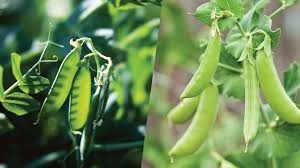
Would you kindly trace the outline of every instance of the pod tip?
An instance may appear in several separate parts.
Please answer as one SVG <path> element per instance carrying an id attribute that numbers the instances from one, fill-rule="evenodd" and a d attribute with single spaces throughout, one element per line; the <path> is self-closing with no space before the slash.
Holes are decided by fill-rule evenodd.
<path id="1" fill-rule="evenodd" d="M 247 153 L 248 151 L 248 144 L 250 143 L 246 142 L 245 147 L 244 153 Z"/>

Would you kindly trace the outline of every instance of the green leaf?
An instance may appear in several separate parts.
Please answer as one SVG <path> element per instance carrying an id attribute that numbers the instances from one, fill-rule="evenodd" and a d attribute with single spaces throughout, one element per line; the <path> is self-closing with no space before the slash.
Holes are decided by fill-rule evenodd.
<path id="1" fill-rule="evenodd" d="M 252 155 L 248 153 L 242 153 L 238 154 L 232 154 L 226 157 L 225 159 L 229 161 L 234 164 L 240 168 L 254 168 L 252 167 L 259 168 L 266 168 L 267 166 L 266 162 L 260 159 L 255 157 L 255 155 Z"/>
<path id="2" fill-rule="evenodd" d="M 22 79 L 22 75 L 20 67 L 21 65 L 21 56 L 16 53 L 12 53 L 11 56 L 11 62 L 12 70 L 13 74 L 16 79 L 16 80 L 20 80 Z"/>
<path id="3" fill-rule="evenodd" d="M 298 90 L 300 86 L 300 81 L 299 64 L 297 62 L 293 62 L 288 69 L 284 71 L 284 79 L 283 81 L 284 87 L 287 92 L 289 96 L 294 97 L 295 97 Z"/>
<path id="4" fill-rule="evenodd" d="M 3 79 L 3 68 L 4 67 L 0 66 L 0 100 L 1 102 L 4 98 L 4 94 Z"/>
<path id="5" fill-rule="evenodd" d="M 298 0 L 280 0 L 280 1 L 283 5 L 284 7 L 288 7 L 295 4 L 297 1 Z"/>
<path id="6" fill-rule="evenodd" d="M 216 74 L 216 78 L 221 84 L 220 86 L 222 94 L 226 94 L 229 97 L 231 97 L 242 100 L 244 99 L 244 81 L 240 73 L 233 72 L 228 70 L 221 67 L 220 66 L 217 70 Z M 241 65 L 240 62 L 236 62 L 233 56 L 232 56 L 227 52 L 226 51 L 224 45 L 222 47 L 220 59 L 220 63 L 239 69 L 241 69 Z"/>
<path id="7" fill-rule="evenodd" d="M 11 112 L 19 116 L 27 114 L 27 113 L 35 111 L 39 109 L 40 107 L 40 103 L 32 97 L 24 93 L 16 92 L 5 97 L 5 98 L 2 103 L 3 107 L 10 112 Z"/>
<path id="8" fill-rule="evenodd" d="M 278 161 L 279 163 L 279 167 L 286 168 L 300 168 L 300 151 L 298 151 Z"/>
<path id="9" fill-rule="evenodd" d="M 258 157 L 262 159 L 278 158 L 282 158 L 287 156 L 294 152 L 298 151 L 300 148 L 300 125 L 284 124 L 283 124 L 279 126 L 271 129 L 261 129 L 258 134 L 256 138 L 251 145 L 249 149 L 251 153 L 252 152 Z"/>
<path id="10" fill-rule="evenodd" d="M 233 13 L 235 17 L 241 17 L 239 18 L 243 17 L 244 11 L 243 4 L 241 0 L 216 0 L 216 3 L 219 8 L 223 10 L 227 10 Z"/>
<path id="11" fill-rule="evenodd" d="M 44 77 L 40 76 L 29 76 L 31 77 L 27 77 L 26 79 L 21 81 L 18 85 L 21 90 L 26 93 L 31 94 L 35 94 L 45 90 L 46 89 L 50 86 L 50 83 L 48 79 Z"/>
<path id="12" fill-rule="evenodd" d="M 127 36 L 121 40 L 119 44 L 121 48 L 125 48 L 132 44 L 133 43 L 139 40 L 141 40 L 147 36 L 149 36 L 154 29 L 155 27 L 159 26 L 160 20 L 158 19 L 154 19 L 149 21 L 143 25 L 142 25 L 137 28 Z"/>
<path id="13" fill-rule="evenodd" d="M 207 25 L 211 25 L 212 20 L 211 17 L 211 13 L 213 9 L 214 11 L 215 5 L 213 3 L 209 2 L 205 3 L 201 5 L 197 8 L 195 13 L 193 14 L 196 18 L 202 22 Z"/>
<path id="14" fill-rule="evenodd" d="M 193 15 L 200 21 L 209 26 L 210 26 L 212 21 L 211 16 L 212 11 L 217 8 L 215 4 L 211 2 L 208 2 L 201 5 L 197 8 L 195 13 Z M 232 28 L 235 24 L 237 20 L 237 17 L 227 17 L 219 19 L 219 27 L 221 31 L 225 30 L 226 29 Z"/>
<path id="15" fill-rule="evenodd" d="M 269 17 L 264 15 L 264 16 L 261 17 L 259 22 L 257 26 L 258 26 L 259 29 L 261 29 L 267 33 L 271 38 L 271 45 L 273 49 L 276 48 L 277 48 L 280 38 L 281 34 L 281 29 L 279 28 L 275 29 L 277 30 L 272 30 L 272 21 Z"/>
<path id="16" fill-rule="evenodd" d="M 0 114 L 0 135 L 4 134 L 5 133 L 14 129 L 14 127 L 8 119 L 5 114 L 1 113 Z"/>
<path id="17" fill-rule="evenodd" d="M 260 0 L 250 9 L 242 19 L 240 23 L 245 32 L 250 32 L 255 30 L 253 29 L 258 27 L 258 26 L 264 30 L 266 29 L 266 32 L 269 33 L 272 39 L 273 46 L 272 47 L 276 46 L 278 42 L 280 34 L 280 30 L 278 30 L 272 31 L 270 25 L 271 27 L 269 20 L 268 22 L 264 21 L 266 19 L 260 19 L 262 18 L 262 14 L 261 9 L 265 6 L 268 1 L 266 0 Z M 241 55 L 244 49 L 247 40 L 243 37 L 241 33 L 237 27 L 234 27 L 229 33 L 227 37 L 227 44 L 226 48 L 235 58 L 239 58 Z M 260 34 L 256 34 L 252 39 L 253 47 L 257 48 L 256 47 L 263 42 L 264 38 L 264 35 Z"/>
<path id="18" fill-rule="evenodd" d="M 233 28 L 229 33 L 227 37 L 227 42 L 226 49 L 228 52 L 234 56 L 234 58 L 238 59 L 241 55 L 244 50 L 245 46 L 247 42 L 247 39 L 242 36 L 242 35 L 237 28 Z"/>
<path id="19" fill-rule="evenodd" d="M 230 29 L 234 27 L 236 23 L 238 18 L 236 17 L 225 17 L 227 18 L 223 18 L 219 19 L 219 27 L 221 31 L 223 31 L 227 29 Z"/>

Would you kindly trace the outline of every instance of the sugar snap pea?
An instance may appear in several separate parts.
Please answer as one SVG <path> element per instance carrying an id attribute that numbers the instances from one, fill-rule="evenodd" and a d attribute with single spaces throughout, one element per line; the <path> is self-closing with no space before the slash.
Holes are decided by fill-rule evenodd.
<path id="1" fill-rule="evenodd" d="M 209 84 L 202 94 L 199 103 L 199 105 L 190 126 L 188 128 L 184 134 L 170 151 L 168 155 L 172 158 L 176 156 L 183 156 L 191 154 L 195 152 L 204 142 L 208 136 L 211 129 L 213 127 L 217 112 L 218 108 L 218 87 L 212 84 Z"/>
<path id="2" fill-rule="evenodd" d="M 245 106 L 244 125 L 243 132 L 245 141 L 246 143 L 246 149 L 249 142 L 256 136 L 258 128 L 259 122 L 260 111 L 259 96 L 259 85 L 258 83 L 256 69 L 255 64 L 251 64 L 249 60 L 246 58 L 243 62 L 245 86 Z"/>
<path id="3" fill-rule="evenodd" d="M 216 71 L 219 60 L 221 48 L 221 40 L 220 33 L 218 27 L 218 23 L 216 19 L 212 24 L 210 35 L 210 39 L 208 43 L 208 45 L 204 54 L 200 65 L 190 81 L 185 89 L 181 95 L 181 99 L 185 98 L 192 97 L 199 95 L 211 81 L 212 78 Z"/>
<path id="4" fill-rule="evenodd" d="M 53 113 L 58 111 L 64 103 L 69 94 L 69 93 L 71 89 L 73 80 L 76 73 L 78 69 L 78 64 L 80 60 L 81 46 L 80 47 L 72 49 L 70 52 L 64 59 L 60 66 L 56 76 L 50 89 L 46 98 L 43 103 L 42 107 L 39 114 L 40 115 L 43 113 Z"/>
<path id="5" fill-rule="evenodd" d="M 77 130 L 83 127 L 87 119 L 88 114 L 90 105 L 91 93 L 91 74 L 87 63 L 86 60 L 83 60 L 80 68 L 76 74 L 71 91 L 70 99 L 69 120 L 70 126 L 73 131 Z"/>
<path id="6" fill-rule="evenodd" d="M 178 124 L 183 123 L 190 119 L 193 115 L 196 110 L 197 106 L 199 102 L 200 96 L 195 96 L 197 97 L 186 98 L 180 101 L 178 105 L 173 108 L 169 113 L 167 117 L 169 121 L 175 124 Z"/>
<path id="7" fill-rule="evenodd" d="M 261 50 L 257 52 L 256 64 L 257 68 L 257 72 L 260 85 L 263 95 L 266 100 L 277 115 L 284 120 L 289 123 L 300 123 L 300 111 L 295 104 L 288 95 L 285 90 L 281 83 L 276 70 L 273 60 L 272 55 L 267 55 L 265 51 Z"/>

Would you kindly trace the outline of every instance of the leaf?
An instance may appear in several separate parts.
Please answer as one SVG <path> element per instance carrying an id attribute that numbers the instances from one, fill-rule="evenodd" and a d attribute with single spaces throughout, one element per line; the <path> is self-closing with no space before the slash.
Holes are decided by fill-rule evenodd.
<path id="1" fill-rule="evenodd" d="M 195 13 L 193 15 L 200 21 L 209 26 L 210 26 L 212 21 L 211 16 L 212 11 L 217 8 L 215 4 L 211 2 L 208 2 L 201 5 L 197 8 Z M 219 19 L 219 27 L 221 31 L 225 30 L 226 29 L 232 28 L 235 24 L 237 20 L 237 17 L 227 17 Z"/>
<path id="2" fill-rule="evenodd" d="M 5 133 L 14 129 L 14 127 L 8 119 L 5 114 L 1 113 L 0 114 L 0 135 L 4 134 Z"/>
<path id="3" fill-rule="evenodd" d="M 12 70 L 13 74 L 16 79 L 16 80 L 20 80 L 22 79 L 22 75 L 20 67 L 21 63 L 21 56 L 16 53 L 12 53 L 11 56 L 11 62 Z"/>
<path id="4" fill-rule="evenodd" d="M 132 44 L 133 43 L 139 40 L 141 40 L 147 36 L 149 36 L 154 29 L 156 27 L 160 24 L 160 20 L 158 19 L 154 19 L 149 21 L 143 25 L 142 25 L 137 28 L 132 32 L 124 38 L 121 40 L 119 44 L 121 48 L 125 48 Z"/>
<path id="5" fill-rule="evenodd" d="M 29 76 L 31 77 L 27 77 L 26 79 L 21 81 L 18 85 L 21 90 L 26 93 L 31 94 L 35 94 L 45 90 L 46 89 L 50 86 L 50 83 L 48 79 L 44 77 L 40 76 Z"/>
<path id="6" fill-rule="evenodd" d="M 264 31 L 271 37 L 271 45 L 273 49 L 276 48 L 277 48 L 280 38 L 281 34 L 281 29 L 279 28 L 275 29 L 277 30 L 272 30 L 272 21 L 269 17 L 264 15 L 264 16 L 261 17 L 259 22 L 258 24 L 258 28 L 263 30 Z"/>
<path id="7" fill-rule="evenodd" d="M 264 129 L 260 130 L 256 138 L 251 145 L 249 149 L 251 153 L 253 153 L 258 157 L 262 159 L 278 158 L 282 158 L 287 156 L 294 152 L 298 151 L 300 148 L 300 143 L 299 145 L 300 137 L 300 125 L 284 124 L 283 124 L 279 126 L 271 129 Z"/>
<path id="8" fill-rule="evenodd" d="M 228 70 L 221 67 L 220 66 L 217 70 L 216 75 L 217 80 L 220 82 L 221 82 L 221 86 L 220 86 L 222 94 L 226 94 L 229 97 L 233 97 L 240 100 L 244 99 L 244 82 L 242 78 L 240 73 L 236 73 Z M 229 54 L 225 49 L 224 45 L 222 45 L 222 47 L 220 59 L 220 63 L 231 66 L 238 69 L 241 68 L 241 64 L 235 61 L 234 57 Z"/>
<path id="9" fill-rule="evenodd" d="M 216 0 L 216 3 L 219 8 L 223 10 L 227 10 L 233 13 L 235 17 L 241 17 L 239 18 L 243 17 L 244 12 L 243 3 L 241 0 Z"/>
<path id="10" fill-rule="evenodd" d="M 248 153 L 242 153 L 238 154 L 232 154 L 226 157 L 225 159 L 236 165 L 237 167 L 242 168 L 254 168 L 252 167 L 259 168 L 266 168 L 267 166 L 266 162 L 260 159 L 255 157 L 255 155 L 252 155 Z"/>
<path id="11" fill-rule="evenodd" d="M 233 28 L 235 26 L 235 22 L 236 23 L 238 18 L 236 17 L 227 17 L 225 18 L 221 18 L 219 21 L 219 27 L 221 31 L 225 31 L 224 30 Z"/>
<path id="12" fill-rule="evenodd" d="M 245 46 L 247 42 L 247 39 L 242 36 L 242 35 L 237 28 L 233 28 L 229 33 L 227 37 L 227 42 L 226 49 L 228 52 L 234 56 L 234 58 L 238 59 L 241 55 L 244 50 Z"/>
<path id="13" fill-rule="evenodd" d="M 211 20 L 211 15 L 212 9 L 213 11 L 215 7 L 213 3 L 209 2 L 205 3 L 201 5 L 197 8 L 195 13 L 193 14 L 196 18 L 202 22 L 207 25 L 211 25 L 212 19 Z"/>
<path id="14" fill-rule="evenodd" d="M 299 89 L 300 85 L 300 79 L 299 68 L 299 64 L 297 62 L 293 62 L 288 69 L 284 71 L 283 81 L 284 87 L 287 92 L 289 96 L 294 97 L 295 97 L 298 89 Z"/>
<path id="15" fill-rule="evenodd" d="M 300 168 L 300 151 L 298 151 L 280 160 L 279 161 L 279 167 L 286 168 Z"/>
<path id="16" fill-rule="evenodd" d="M 268 0 L 260 0 L 250 9 L 242 19 L 240 23 L 245 32 L 250 32 L 259 25 L 260 21 L 262 23 L 261 19 L 262 15 L 260 11 L 260 9 L 264 7 L 267 1 Z M 226 48 L 235 58 L 239 58 L 241 55 L 243 51 L 246 44 L 246 38 L 244 38 L 237 27 L 234 27 L 229 33 L 227 37 L 227 43 Z M 253 45 L 255 48 L 264 40 L 264 36 L 260 34 L 257 34 L 259 35 L 253 37 L 252 41 Z M 274 43 L 274 47 L 279 38 L 277 33 L 281 31 L 277 29 L 274 33 L 276 34 L 271 34 L 272 41 L 275 40 Z M 260 26 L 265 28 L 270 25 L 269 21 L 268 24 L 260 24 L 262 25 Z M 278 38 L 276 41 L 276 37 Z M 268 31 L 270 28 L 269 26 Z"/>
<path id="17" fill-rule="evenodd" d="M 27 113 L 35 111 L 39 109 L 40 107 L 40 103 L 32 97 L 26 94 L 18 92 L 15 92 L 5 97 L 5 98 L 2 103 L 3 107 L 10 112 L 11 112 L 19 116 L 27 114 Z"/>
<path id="18" fill-rule="evenodd" d="M 4 94 L 3 79 L 3 68 L 4 67 L 0 66 L 0 100 L 1 102 L 4 98 Z"/>

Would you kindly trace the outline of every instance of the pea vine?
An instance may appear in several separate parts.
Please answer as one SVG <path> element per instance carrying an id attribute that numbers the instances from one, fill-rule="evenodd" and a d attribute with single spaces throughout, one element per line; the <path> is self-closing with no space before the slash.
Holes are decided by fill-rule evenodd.
<path id="1" fill-rule="evenodd" d="M 206 45 L 204 53 L 199 57 L 200 65 L 181 94 L 179 104 L 170 111 L 167 117 L 170 123 L 177 124 L 186 123 L 190 118 L 192 120 L 189 126 L 182 136 L 170 150 L 168 154 L 172 162 L 176 162 L 176 158 L 194 154 L 207 140 L 214 125 L 216 118 L 220 102 L 217 93 L 245 101 L 244 112 L 244 123 L 243 132 L 245 144 L 244 154 L 224 157 L 212 145 L 210 154 L 220 165 L 220 167 L 247 167 L 240 163 L 240 161 L 249 157 L 263 160 L 262 165 L 266 164 L 270 167 L 277 168 L 283 158 L 287 158 L 300 149 L 299 142 L 299 134 L 294 131 L 299 129 L 300 117 L 300 111 L 297 105 L 296 100 L 297 91 L 300 84 L 298 80 L 299 76 L 298 63 L 293 63 L 289 69 L 285 72 L 283 85 L 281 82 L 274 63 L 273 59 L 274 52 L 278 45 L 281 32 L 280 28 L 272 30 L 272 19 L 278 14 L 291 5 L 295 4 L 296 0 L 281 0 L 281 6 L 269 15 L 265 14 L 264 10 L 268 3 L 264 0 L 254 1 L 248 5 L 239 0 L 218 0 L 205 3 L 199 6 L 193 15 L 199 20 L 210 27 L 209 38 Z M 248 11 L 244 14 L 245 9 L 244 5 L 248 7 Z M 232 87 L 227 82 L 235 83 Z M 224 42 L 222 35 L 226 35 Z M 293 91 L 290 90 L 292 84 L 293 86 Z M 290 76 L 292 72 L 295 76 Z M 225 74 L 230 76 L 225 78 Z M 230 77 L 234 81 L 229 81 Z"/>

